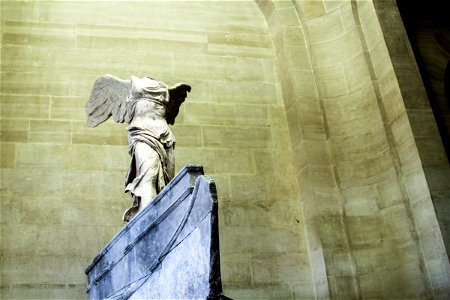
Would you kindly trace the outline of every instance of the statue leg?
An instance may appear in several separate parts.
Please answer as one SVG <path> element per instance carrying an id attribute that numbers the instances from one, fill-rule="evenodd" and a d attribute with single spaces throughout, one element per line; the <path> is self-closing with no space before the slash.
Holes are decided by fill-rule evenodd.
<path id="1" fill-rule="evenodd" d="M 137 143 L 135 150 L 136 165 L 137 175 L 134 181 L 135 185 L 134 195 L 140 196 L 139 212 L 145 207 L 156 197 L 157 193 L 157 182 L 159 174 L 159 167 L 161 163 L 158 154 L 148 145 L 144 143 Z"/>
<path id="2" fill-rule="evenodd" d="M 174 178 L 175 168 L 175 162 L 174 151 L 174 147 L 173 145 L 170 147 L 165 149 L 168 157 L 167 168 L 169 179 L 170 180 L 172 180 Z"/>

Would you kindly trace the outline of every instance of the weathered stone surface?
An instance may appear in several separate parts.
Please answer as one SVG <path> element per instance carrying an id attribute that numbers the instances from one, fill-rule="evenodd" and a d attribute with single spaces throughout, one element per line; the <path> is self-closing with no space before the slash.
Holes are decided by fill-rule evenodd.
<path id="1" fill-rule="evenodd" d="M 128 223 L 106 246 L 95 258 L 86 270 L 88 281 L 87 293 L 90 299 L 115 299 L 119 296 L 123 299 L 165 299 L 184 298 L 227 299 L 222 294 L 220 267 L 218 221 L 218 206 L 215 182 L 203 176 L 203 168 L 199 166 L 189 165 L 182 169 L 163 191 L 139 214 Z"/>

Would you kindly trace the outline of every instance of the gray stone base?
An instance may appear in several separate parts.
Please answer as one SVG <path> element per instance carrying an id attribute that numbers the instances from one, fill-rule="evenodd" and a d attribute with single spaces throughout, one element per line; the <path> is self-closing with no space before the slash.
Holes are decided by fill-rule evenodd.
<path id="1" fill-rule="evenodd" d="M 184 167 L 162 192 L 138 215 L 131 220 L 105 247 L 94 259 L 86 270 L 88 281 L 87 293 L 89 299 L 229 299 L 222 295 L 222 286 L 221 281 L 218 224 L 218 207 L 216 189 L 214 181 L 204 176 L 202 166 L 190 165 Z"/>

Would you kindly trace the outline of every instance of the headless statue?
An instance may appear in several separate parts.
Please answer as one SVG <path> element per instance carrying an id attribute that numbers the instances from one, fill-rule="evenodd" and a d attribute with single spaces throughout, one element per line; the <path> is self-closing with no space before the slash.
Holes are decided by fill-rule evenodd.
<path id="1" fill-rule="evenodd" d="M 116 122 L 128 122 L 128 131 L 129 153 L 131 157 L 130 165 L 125 180 L 125 191 L 132 196 L 133 206 L 124 212 L 123 220 L 128 221 L 150 203 L 174 176 L 174 154 L 175 138 L 168 124 L 173 125 L 178 114 L 180 106 L 187 96 L 191 89 L 190 85 L 180 83 L 169 88 L 166 84 L 149 77 L 140 78 L 133 76 L 131 80 L 125 81 L 110 75 L 104 75 L 95 81 L 90 97 L 86 105 L 87 115 L 87 126 L 95 127 L 105 121 L 112 115 Z"/>

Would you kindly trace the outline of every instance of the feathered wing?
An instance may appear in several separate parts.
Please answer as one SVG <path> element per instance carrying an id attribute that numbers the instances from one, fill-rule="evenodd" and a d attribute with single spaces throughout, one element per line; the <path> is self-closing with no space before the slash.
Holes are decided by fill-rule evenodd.
<path id="1" fill-rule="evenodd" d="M 125 122 L 130 123 L 130 113 L 128 112 L 126 100 L 130 93 L 131 85 L 131 80 L 122 80 L 111 75 L 104 75 L 96 80 L 93 86 L 90 97 L 86 104 L 87 120 L 87 126 L 91 127 L 95 127 L 108 119 L 112 114 L 114 121 L 121 123 Z"/>
<path id="2" fill-rule="evenodd" d="M 173 125 L 177 116 L 179 112 L 179 109 L 181 105 L 185 100 L 187 96 L 187 93 L 191 91 L 191 87 L 187 84 L 183 83 L 179 83 L 167 89 L 169 90 L 169 102 L 167 106 L 166 113 L 166 120 L 168 124 Z"/>

